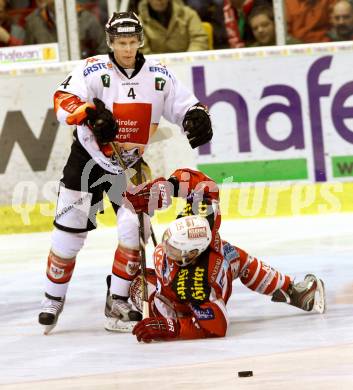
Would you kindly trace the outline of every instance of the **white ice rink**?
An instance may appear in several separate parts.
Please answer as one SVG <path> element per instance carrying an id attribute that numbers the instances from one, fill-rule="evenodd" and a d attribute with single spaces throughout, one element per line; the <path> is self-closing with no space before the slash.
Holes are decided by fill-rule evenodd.
<path id="1" fill-rule="evenodd" d="M 228 306 L 231 318 L 231 325 L 226 338 L 218 339 L 139 344 L 132 335 L 106 332 L 103 328 L 103 312 L 106 292 L 105 275 L 110 272 L 116 240 L 115 228 L 101 228 L 89 235 L 84 249 L 79 255 L 75 272 L 68 292 L 66 305 L 57 326 L 49 336 L 45 336 L 36 321 L 43 293 L 45 265 L 51 236 L 46 233 L 0 236 L 0 389 L 7 389 L 178 389 L 272 389 L 321 389 L 353 389 L 353 214 L 304 217 L 224 221 L 221 229 L 222 237 L 239 246 L 283 272 L 301 279 L 307 273 L 315 273 L 325 281 L 328 309 L 325 315 L 309 314 L 284 304 L 272 303 L 269 298 L 250 291 L 238 281 L 234 282 L 234 291 Z M 255 376 L 248 378 L 238 378 L 237 371 L 252 370 Z M 158 237 L 163 228 L 155 226 Z"/>

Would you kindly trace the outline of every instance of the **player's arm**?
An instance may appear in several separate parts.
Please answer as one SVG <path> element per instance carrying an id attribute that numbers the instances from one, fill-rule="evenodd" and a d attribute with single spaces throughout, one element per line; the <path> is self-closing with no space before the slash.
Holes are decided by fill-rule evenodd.
<path id="1" fill-rule="evenodd" d="M 210 202 L 215 201 L 219 202 L 219 190 L 217 184 L 210 178 L 201 172 L 191 169 L 186 168 L 176 170 L 168 179 L 161 177 L 143 184 L 132 189 L 126 193 L 126 198 L 136 212 L 144 212 L 153 215 L 154 211 L 158 209 L 166 209 L 171 203 L 171 197 L 180 197 L 186 199 L 190 197 L 200 200 L 206 200 Z"/>
<path id="2" fill-rule="evenodd" d="M 228 317 L 225 305 L 221 298 L 214 302 L 207 302 L 201 305 L 192 307 L 193 315 L 178 318 L 166 317 L 161 316 L 145 318 L 136 325 L 132 333 L 137 337 L 138 341 L 148 342 L 155 341 L 181 340 L 207 338 L 220 337 L 224 337 L 226 333 L 228 324 Z"/>
<path id="3" fill-rule="evenodd" d="M 81 125 L 85 120 L 87 116 L 86 112 L 86 108 L 95 106 L 91 103 L 85 102 L 79 97 L 71 93 L 65 92 L 60 90 L 55 92 L 54 97 L 54 109 L 58 120 L 62 123 L 70 125 Z"/>
<path id="4" fill-rule="evenodd" d="M 86 124 L 92 131 L 99 145 L 113 141 L 115 139 L 118 129 L 118 124 L 112 112 L 105 108 L 105 104 L 100 99 L 96 98 L 93 99 L 93 104 L 81 100 L 78 96 L 68 93 L 60 91 L 57 91 L 54 96 L 54 105 L 58 120 L 69 125 L 79 125 Z"/>
<path id="5" fill-rule="evenodd" d="M 198 306 L 192 306 L 194 316 L 179 319 L 180 325 L 180 339 L 189 339 L 213 337 L 224 337 L 226 333 L 228 325 L 228 316 L 225 304 L 222 299 L 218 299 L 213 302 L 207 302 Z"/>
<path id="6" fill-rule="evenodd" d="M 92 131 L 99 145 L 109 142 L 114 140 L 118 131 L 118 127 L 117 122 L 112 112 L 106 108 L 104 102 L 95 96 L 89 96 L 88 89 L 84 74 L 85 65 L 82 63 L 69 74 L 69 75 L 59 86 L 54 95 L 54 107 L 58 120 L 62 123 L 70 125 L 87 125 Z"/>
<path id="7" fill-rule="evenodd" d="M 54 108 L 58 121 L 64 124 L 73 125 L 81 125 L 87 117 L 86 110 L 87 107 L 94 107 L 93 103 L 89 102 L 89 96 L 84 73 L 85 64 L 82 61 L 62 82 L 58 87 L 54 95 Z"/>
<path id="8" fill-rule="evenodd" d="M 167 69 L 169 77 L 165 90 L 165 98 L 163 116 L 169 121 L 182 127 L 189 141 L 190 145 L 193 149 L 202 145 L 210 141 L 213 135 L 211 119 L 207 107 L 199 102 L 193 94 L 179 82 L 171 72 Z"/>
<path id="9" fill-rule="evenodd" d="M 216 183 L 209 177 L 203 173 L 199 171 L 185 168 L 175 170 L 168 179 L 169 182 L 173 184 L 173 196 L 182 198 L 186 199 L 191 195 L 198 194 L 198 196 L 211 200 L 219 201 L 219 189 Z"/>

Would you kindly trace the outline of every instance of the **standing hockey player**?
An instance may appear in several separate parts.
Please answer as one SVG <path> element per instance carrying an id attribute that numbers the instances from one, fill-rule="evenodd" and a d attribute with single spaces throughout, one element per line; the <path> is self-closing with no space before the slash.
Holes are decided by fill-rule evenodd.
<path id="1" fill-rule="evenodd" d="M 294 283 L 291 277 L 283 274 L 234 245 L 221 239 L 219 234 L 220 216 L 218 205 L 218 192 L 216 184 L 202 173 L 188 169 L 176 170 L 166 183 L 171 183 L 180 192 L 180 185 L 184 187 L 183 197 L 187 197 L 187 203 L 183 213 L 171 223 L 164 233 L 161 244 L 157 246 L 154 252 L 154 270 L 148 270 L 149 309 L 150 317 L 144 319 L 137 324 L 133 331 L 139 341 L 149 342 L 153 340 L 190 339 L 225 336 L 229 322 L 226 305 L 232 291 L 232 281 L 238 278 L 250 289 L 259 293 L 271 296 L 273 302 L 285 302 L 306 311 L 325 312 L 325 295 L 323 282 L 312 274 L 307 274 L 302 282 Z M 137 209 L 146 210 L 154 199 L 150 199 L 157 193 L 151 190 L 149 199 L 146 191 L 142 190 L 138 193 L 128 196 L 129 200 Z M 137 276 L 131 285 L 130 294 L 135 306 L 141 310 L 141 277 Z M 152 186 L 158 185 L 158 181 L 154 181 Z M 184 179 L 188 174 L 187 186 Z M 148 190 L 152 185 L 145 185 Z"/>
<path id="2" fill-rule="evenodd" d="M 119 207 L 127 184 L 124 168 L 132 167 L 140 171 L 143 151 L 157 129 L 161 116 L 173 123 L 182 126 L 193 149 L 210 141 L 212 137 L 211 121 L 206 107 L 199 103 L 194 95 L 183 86 L 168 69 L 157 61 L 146 59 L 138 50 L 143 44 L 143 28 L 137 16 L 132 12 L 114 13 L 106 25 L 107 42 L 112 52 L 106 55 L 100 55 L 83 60 L 59 86 L 54 96 L 55 110 L 58 120 L 62 123 L 76 126 L 71 152 L 63 172 L 59 191 L 50 251 L 47 263 L 45 297 L 39 317 L 39 323 L 45 326 L 45 334 L 54 327 L 63 308 L 67 289 L 74 270 L 76 257 L 83 245 L 88 232 L 96 227 L 96 213 L 102 209 L 103 192 L 106 192 L 117 214 L 119 242 L 115 253 L 105 309 L 106 321 L 105 328 L 110 329 L 110 320 L 120 320 L 127 330 L 131 330 L 139 314 L 128 302 L 129 285 L 138 271 L 140 263 L 138 223 L 137 215 L 126 207 Z M 149 220 L 145 214 L 146 235 L 149 235 Z M 144 177 L 148 176 L 147 167 L 142 162 Z"/>

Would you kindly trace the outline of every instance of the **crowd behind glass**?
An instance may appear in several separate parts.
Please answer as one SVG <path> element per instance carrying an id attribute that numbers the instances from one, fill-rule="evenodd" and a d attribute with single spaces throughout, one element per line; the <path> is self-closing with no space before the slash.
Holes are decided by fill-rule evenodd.
<path id="1" fill-rule="evenodd" d="M 136 12 L 143 23 L 145 36 L 145 44 L 142 50 L 145 54 L 263 46 L 276 45 L 276 30 L 272 0 L 130 0 L 128 8 Z M 283 0 L 287 33 L 286 44 L 311 43 L 353 40 L 353 0 Z M 0 47 L 58 42 L 55 13 L 55 0 L 0 0 Z M 76 5 L 81 53 L 81 57 L 85 58 L 93 55 L 106 53 L 108 49 L 105 40 L 104 26 L 108 18 L 107 4 L 106 0 L 77 0 Z"/>

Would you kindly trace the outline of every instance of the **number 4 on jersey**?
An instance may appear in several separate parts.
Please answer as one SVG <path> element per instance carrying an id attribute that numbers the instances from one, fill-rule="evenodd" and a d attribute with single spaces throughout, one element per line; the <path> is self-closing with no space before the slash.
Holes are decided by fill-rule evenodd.
<path id="1" fill-rule="evenodd" d="M 64 80 L 62 84 L 59 85 L 63 85 L 65 90 L 69 84 L 72 77 L 73 76 L 69 76 L 68 78 Z"/>
<path id="2" fill-rule="evenodd" d="M 133 88 L 131 87 L 129 91 L 127 96 L 132 98 L 135 99 L 136 97 L 136 95 Z"/>

